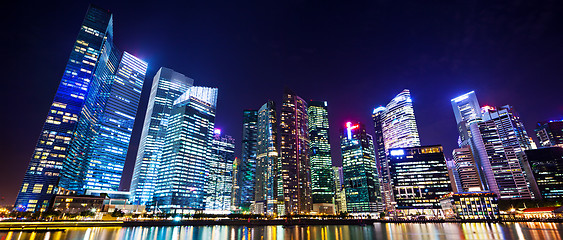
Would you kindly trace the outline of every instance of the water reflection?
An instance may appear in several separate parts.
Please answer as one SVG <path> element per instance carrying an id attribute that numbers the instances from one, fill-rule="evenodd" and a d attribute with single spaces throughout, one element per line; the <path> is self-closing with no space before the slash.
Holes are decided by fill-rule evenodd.
<path id="1" fill-rule="evenodd" d="M 122 228 L 116 227 L 94 228 L 70 228 L 63 232 L 36 233 L 32 232 L 0 232 L 0 240 L 25 239 L 42 240 L 40 239 L 57 240 L 124 239 L 147 240 L 181 239 L 240 240 L 349 240 L 382 239 L 398 240 L 409 239 L 419 240 L 442 239 L 534 239 L 542 240 L 547 239 L 561 240 L 563 235 L 563 223 L 545 223 L 529 222 L 527 223 L 463 223 L 459 224 L 455 223 L 424 224 L 410 223 L 399 223 L 393 224 L 377 223 L 365 226 L 348 225 L 330 226 L 293 226 L 289 227 L 277 226 L 250 227 L 240 226 L 185 226 L 163 227 L 138 227 Z"/>

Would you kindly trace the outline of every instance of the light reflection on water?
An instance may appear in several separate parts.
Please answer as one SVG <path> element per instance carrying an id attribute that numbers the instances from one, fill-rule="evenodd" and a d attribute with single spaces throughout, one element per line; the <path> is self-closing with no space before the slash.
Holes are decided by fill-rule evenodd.
<path id="1" fill-rule="evenodd" d="M 0 232 L 0 240 L 26 239 L 39 240 L 73 240 L 118 239 L 153 240 L 183 239 L 228 240 L 274 240 L 278 239 L 291 240 L 354 240 L 377 239 L 404 240 L 457 239 L 536 239 L 540 240 L 547 239 L 561 240 L 563 235 L 563 223 L 546 223 L 528 222 L 526 223 L 430 223 L 426 224 L 408 223 L 376 223 L 372 225 L 362 226 L 351 225 L 303 226 L 284 227 L 280 226 L 258 226 L 254 227 L 236 226 L 181 226 L 159 227 L 129 227 L 125 228 L 115 227 L 93 228 L 70 228 L 63 232 L 36 233 L 32 232 Z"/>

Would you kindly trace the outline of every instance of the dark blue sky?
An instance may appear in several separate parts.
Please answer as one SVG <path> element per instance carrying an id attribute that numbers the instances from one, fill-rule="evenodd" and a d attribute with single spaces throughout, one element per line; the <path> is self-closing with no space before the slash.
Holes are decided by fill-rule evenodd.
<path id="1" fill-rule="evenodd" d="M 488 1 L 358 1 L 351 3 L 344 1 L 286 1 L 282 4 L 271 1 L 234 1 L 230 2 L 190 1 L 180 3 L 155 1 L 120 2 L 114 1 L 93 1 L 99 6 L 110 9 L 114 14 L 114 36 L 119 48 L 132 53 L 148 62 L 149 68 L 122 185 L 128 187 L 150 86 L 155 72 L 163 65 L 195 79 L 195 84 L 220 88 L 216 126 L 222 128 L 224 133 L 235 136 L 240 147 L 243 109 L 258 108 L 270 98 L 279 105 L 283 89 L 286 85 L 305 99 L 328 100 L 334 161 L 340 163 L 338 140 L 339 129 L 348 120 L 363 121 L 372 133 L 371 111 L 375 106 L 387 104 L 391 98 L 405 88 L 411 89 L 422 144 L 443 144 L 448 157 L 456 146 L 457 134 L 449 99 L 474 89 L 482 105 L 514 105 L 531 136 L 537 121 L 563 118 L 563 3 L 559 1 L 506 1 L 501 3 Z M 89 2 L 73 1 L 38 2 L 12 1 L 3 4 L 1 50 L 2 85 L 0 95 L 2 107 L 0 149 L 0 196 L 6 199 L 1 204 L 13 203 Z"/>

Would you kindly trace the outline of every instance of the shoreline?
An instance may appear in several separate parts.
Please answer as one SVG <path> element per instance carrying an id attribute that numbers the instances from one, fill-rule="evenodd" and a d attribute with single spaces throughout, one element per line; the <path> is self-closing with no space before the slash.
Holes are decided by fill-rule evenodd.
<path id="1" fill-rule="evenodd" d="M 258 226 L 282 226 L 286 227 L 320 225 L 355 225 L 362 226 L 377 223 L 413 223 L 417 224 L 434 223 L 500 223 L 523 222 L 540 222 L 563 223 L 563 219 L 553 219 L 537 220 L 521 219 L 499 220 L 426 220 L 422 221 L 402 220 L 357 219 L 329 219 L 325 220 L 315 219 L 294 219 L 290 220 L 280 219 L 267 220 L 247 219 L 218 219 L 214 220 L 186 220 L 176 221 L 172 220 L 144 221 L 62 221 L 40 222 L 0 222 L 0 231 L 56 231 L 66 228 L 89 227 L 138 227 L 183 226 L 216 226 L 220 225 L 227 226 L 247 226 L 251 227 Z"/>

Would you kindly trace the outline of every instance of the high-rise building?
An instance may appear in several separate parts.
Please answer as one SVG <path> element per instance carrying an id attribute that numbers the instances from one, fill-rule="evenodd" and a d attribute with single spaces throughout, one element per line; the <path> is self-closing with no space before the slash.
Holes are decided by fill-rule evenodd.
<path id="1" fill-rule="evenodd" d="M 392 212 L 394 199 L 389 172 L 388 153 L 390 148 L 399 148 L 420 146 L 420 141 L 410 93 L 409 89 L 405 89 L 396 96 L 388 103 L 386 107 L 381 106 L 374 109 L 372 116 L 374 121 L 375 131 L 374 137 L 377 150 L 377 160 L 380 177 L 382 196 L 385 208 L 387 212 Z"/>
<path id="2" fill-rule="evenodd" d="M 499 126 L 492 120 L 481 122 L 472 123 L 470 127 L 472 137 L 471 144 L 473 155 L 480 168 L 480 176 L 482 181 L 487 183 L 488 190 L 492 191 L 498 195 L 500 199 L 522 198 L 527 199 L 532 198 L 532 194 L 522 168 L 520 159 L 518 155 L 517 147 L 505 145 L 499 132 Z"/>
<path id="3" fill-rule="evenodd" d="M 343 176 L 342 167 L 334 166 L 332 167 L 334 178 L 334 184 L 335 194 L 334 199 L 336 213 L 339 213 L 346 212 L 345 201 L 345 195 L 342 194 L 343 188 Z"/>
<path id="4" fill-rule="evenodd" d="M 525 152 L 528 163 L 542 198 L 549 199 L 559 199 L 563 198 L 563 148 L 559 147 L 548 147 L 531 150 L 526 150 Z"/>
<path id="5" fill-rule="evenodd" d="M 237 157 L 235 157 L 232 168 L 233 168 L 232 177 L 232 181 L 233 185 L 231 193 L 231 212 L 239 212 L 237 199 L 240 199 L 240 192 L 239 177 L 240 177 L 239 170 L 241 163 L 241 159 Z"/>
<path id="6" fill-rule="evenodd" d="M 281 170 L 283 186 L 283 192 L 285 207 L 285 214 L 296 214 L 309 213 L 312 209 L 311 186 L 311 174 L 309 156 L 309 143 L 308 124 L 307 103 L 303 99 L 296 95 L 290 90 L 285 89 L 282 102 L 280 125 L 280 131 L 281 138 L 280 142 L 281 162 Z"/>
<path id="7" fill-rule="evenodd" d="M 460 188 L 457 192 L 469 192 L 482 191 L 483 189 L 482 183 L 478 173 L 477 166 L 473 157 L 470 146 L 465 146 L 465 147 L 454 149 L 452 153 L 456 171 L 459 176 Z"/>
<path id="8" fill-rule="evenodd" d="M 483 190 L 489 190 L 497 194 L 500 199 L 513 198 L 532 198 L 534 194 L 530 191 L 531 185 L 528 175 L 521 166 L 524 159 L 524 150 L 533 148 L 533 144 L 517 114 L 511 106 L 507 105 L 497 109 L 489 106 L 480 107 L 474 92 L 472 91 L 451 100 L 460 136 L 460 148 L 468 147 L 474 159 L 473 163 L 469 160 L 461 160 L 468 168 L 458 168 L 458 170 L 467 170 L 462 178 L 466 180 L 471 179 L 472 185 L 476 185 L 475 179 L 480 178 Z M 476 172 L 478 176 L 470 176 Z"/>
<path id="9" fill-rule="evenodd" d="M 192 86 L 174 102 L 170 115 L 164 143 L 162 158 L 158 173 L 158 179 L 154 197 L 156 210 L 171 213 L 192 213 L 204 210 L 205 187 L 208 181 L 209 167 L 209 159 L 211 158 L 212 140 L 214 129 L 215 113 L 217 97 L 217 89 L 213 88 Z"/>
<path id="10" fill-rule="evenodd" d="M 208 177 L 205 192 L 205 211 L 209 213 L 229 213 L 231 209 L 231 195 L 233 187 L 233 164 L 235 159 L 234 155 L 235 147 L 235 140 L 231 136 L 222 134 L 220 129 L 215 128 L 211 148 L 211 154 L 207 164 L 208 170 Z"/>
<path id="11" fill-rule="evenodd" d="M 348 121 L 340 137 L 340 142 L 342 157 L 343 184 L 345 189 L 347 213 L 373 213 L 382 211 L 382 201 L 380 193 L 380 187 L 372 136 L 366 133 L 365 127 L 360 123 L 353 124 Z"/>
<path id="12" fill-rule="evenodd" d="M 57 91 L 51 105 L 26 173 L 15 204 L 15 209 L 19 211 L 42 211 L 46 210 L 52 197 L 58 186 L 64 161 L 69 157 L 69 153 L 75 137 L 77 128 L 92 82 L 97 81 L 103 81 L 105 77 L 115 75 L 96 70 L 100 66 L 114 73 L 121 55 L 113 46 L 113 27 L 112 12 L 92 5 L 88 9 L 71 52 Z M 95 77 L 95 72 L 103 75 Z M 124 80 L 128 76 L 121 75 Z M 110 65 L 114 69 L 107 69 Z"/>
<path id="13" fill-rule="evenodd" d="M 161 158 L 169 117 L 173 106 L 173 102 L 181 95 L 186 92 L 189 87 L 193 85 L 193 80 L 169 68 L 161 67 L 154 77 L 146 111 L 143 128 L 130 187 L 131 195 L 131 199 L 134 204 L 146 205 L 151 204 L 157 180 L 157 173 Z"/>
<path id="14" fill-rule="evenodd" d="M 481 108 L 479 104 L 478 100 L 474 91 L 472 91 L 457 97 L 451 100 L 451 102 L 456 120 L 457 125 L 460 136 L 459 142 L 460 147 L 467 146 L 469 143 L 470 136 L 469 125 L 477 120 L 480 120 L 482 117 Z"/>
<path id="15" fill-rule="evenodd" d="M 325 213 L 334 213 L 334 178 L 333 174 L 331 152 L 329 140 L 329 132 L 328 109 L 326 101 L 310 101 L 308 108 L 309 123 L 310 153 L 311 174 L 312 186 L 312 191 L 313 211 Z"/>
<path id="16" fill-rule="evenodd" d="M 535 130 L 536 134 L 541 146 L 546 147 L 556 146 L 563 147 L 563 120 L 552 120 L 548 122 L 542 122 L 538 123 L 538 125 Z"/>
<path id="17" fill-rule="evenodd" d="M 446 164 L 448 172 L 448 175 L 451 183 L 452 191 L 455 192 L 460 192 L 462 188 L 461 186 L 460 177 L 456 169 L 456 167 L 455 163 L 453 159 L 446 159 Z"/>
<path id="18" fill-rule="evenodd" d="M 242 147 L 242 156 L 240 164 L 238 166 L 238 175 L 237 179 L 238 191 L 234 200 L 235 202 L 235 209 L 243 211 L 250 211 L 250 207 L 254 200 L 255 171 L 256 165 L 257 137 L 258 138 L 257 134 L 258 110 L 244 110 L 243 115 L 243 124 Z"/>
<path id="19" fill-rule="evenodd" d="M 273 215 L 278 213 L 278 185 L 278 156 L 279 154 L 277 142 L 277 124 L 276 111 L 274 102 L 270 101 L 262 106 L 258 111 L 258 121 L 256 127 L 257 132 L 256 155 L 255 181 L 254 192 L 254 198 L 253 213 L 260 214 Z"/>
<path id="20" fill-rule="evenodd" d="M 445 159 L 441 145 L 427 146 L 389 149 L 390 170 L 397 211 L 405 215 L 409 215 L 415 213 L 422 213 L 437 216 L 441 208 L 439 200 L 441 197 L 453 191 L 452 190 Z"/>
<path id="21" fill-rule="evenodd" d="M 69 147 L 70 151 L 63 164 L 59 186 L 64 189 L 83 194 L 88 190 L 96 190 L 117 191 L 119 187 L 138 106 L 147 67 L 147 63 L 126 52 L 122 54 L 111 46 L 111 42 L 106 42 L 99 61 L 105 63 L 97 67 L 90 83 L 90 89 L 85 99 L 85 103 L 76 128 L 74 139 Z"/>

